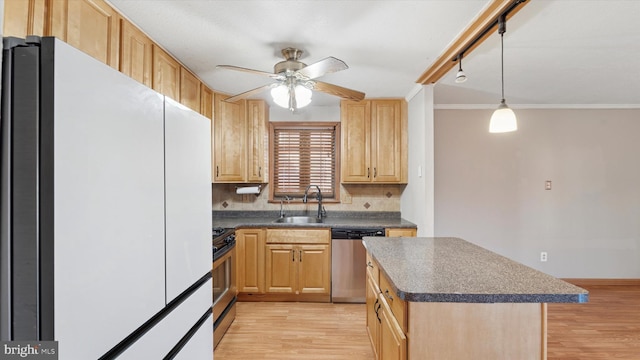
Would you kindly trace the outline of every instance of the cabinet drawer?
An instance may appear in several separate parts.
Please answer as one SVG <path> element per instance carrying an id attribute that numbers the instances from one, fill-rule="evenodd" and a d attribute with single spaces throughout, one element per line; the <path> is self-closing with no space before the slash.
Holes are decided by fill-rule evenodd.
<path id="1" fill-rule="evenodd" d="M 372 258 L 370 253 L 368 251 L 366 254 L 366 259 L 367 271 L 369 275 L 372 279 L 377 287 L 379 287 L 379 268 L 377 262 Z"/>
<path id="2" fill-rule="evenodd" d="M 321 229 L 313 228 L 314 229 L 306 228 L 285 228 L 281 229 L 267 229 L 267 234 L 266 243 L 295 243 L 318 244 L 330 244 L 330 229 L 326 228 Z"/>
<path id="3" fill-rule="evenodd" d="M 390 284 L 390 282 L 387 278 L 383 272 L 380 272 L 380 286 L 381 294 L 386 300 L 389 305 L 393 314 L 405 334 L 407 331 L 407 309 L 406 302 L 398 297 Z"/>

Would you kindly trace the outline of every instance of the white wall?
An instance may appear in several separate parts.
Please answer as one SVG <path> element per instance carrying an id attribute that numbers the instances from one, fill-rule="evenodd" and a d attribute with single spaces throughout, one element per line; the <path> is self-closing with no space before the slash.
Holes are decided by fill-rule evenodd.
<path id="1" fill-rule="evenodd" d="M 402 217 L 416 224 L 418 228 L 418 236 L 434 236 L 434 208 L 433 185 L 434 171 L 433 140 L 433 85 L 421 87 L 423 88 L 408 102 L 408 184 L 401 198 L 401 209 Z"/>
<path id="2" fill-rule="evenodd" d="M 491 110 L 435 110 L 435 236 L 457 236 L 558 277 L 573 278 L 640 278 L 640 140 L 640 110 L 516 110 L 519 126 L 518 132 L 503 134 L 489 134 L 487 130 Z M 548 251 L 548 262 L 539 262 L 540 251 Z M 544 190 L 545 180 L 552 180 L 552 190 Z"/>
<path id="3" fill-rule="evenodd" d="M 316 121 L 323 121 L 340 122 L 340 108 L 339 104 L 335 106 L 316 106 L 310 105 L 294 112 L 276 105 L 271 105 L 269 108 L 269 117 L 270 121 L 297 121 L 301 122 Z"/>

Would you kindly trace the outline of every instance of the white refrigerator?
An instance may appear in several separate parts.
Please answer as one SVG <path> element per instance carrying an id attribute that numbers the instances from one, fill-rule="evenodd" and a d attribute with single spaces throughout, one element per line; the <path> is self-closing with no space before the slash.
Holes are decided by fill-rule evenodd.
<path id="1" fill-rule="evenodd" d="M 213 355 L 212 335 L 210 123 L 208 119 L 163 96 L 63 42 L 53 38 L 28 37 L 26 41 L 13 38 L 4 38 L 2 85 L 0 252 L 0 339 L 4 341 L 58 341 L 60 359 L 210 359 Z"/>

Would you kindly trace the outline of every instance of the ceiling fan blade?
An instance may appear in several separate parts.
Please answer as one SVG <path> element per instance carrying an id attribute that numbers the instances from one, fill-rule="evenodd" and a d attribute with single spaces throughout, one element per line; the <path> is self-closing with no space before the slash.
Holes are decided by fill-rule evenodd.
<path id="1" fill-rule="evenodd" d="M 309 79 L 314 79 L 323 76 L 323 75 L 343 70 L 348 69 L 348 66 L 343 61 L 333 57 L 328 57 L 319 61 L 309 65 L 296 72 L 304 76 Z"/>
<path id="2" fill-rule="evenodd" d="M 235 66 L 231 65 L 217 65 L 216 68 L 232 70 L 246 72 L 264 76 L 266 76 L 270 77 L 274 79 L 281 79 L 282 77 L 281 75 L 262 71 Z"/>
<path id="3" fill-rule="evenodd" d="M 274 85 L 272 84 L 268 84 L 236 95 L 235 95 L 228 98 L 224 99 L 225 102 L 234 102 L 248 97 L 255 94 L 259 93 L 272 87 Z"/>
<path id="4" fill-rule="evenodd" d="M 327 83 L 318 81 L 315 81 L 314 90 L 320 91 L 331 95 L 338 96 L 344 99 L 354 100 L 359 101 L 364 99 L 365 93 L 350 89 Z"/>

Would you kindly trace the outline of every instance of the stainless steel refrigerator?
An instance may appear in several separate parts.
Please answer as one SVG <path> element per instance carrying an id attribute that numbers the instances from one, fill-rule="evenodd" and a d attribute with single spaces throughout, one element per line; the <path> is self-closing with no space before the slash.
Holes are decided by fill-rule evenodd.
<path id="1" fill-rule="evenodd" d="M 57 340 L 61 359 L 210 358 L 212 353 L 211 294 L 211 224 L 210 127 L 209 120 L 148 88 L 63 42 L 54 38 L 29 37 L 25 39 L 4 38 L 2 81 L 0 252 L 0 340 Z"/>

